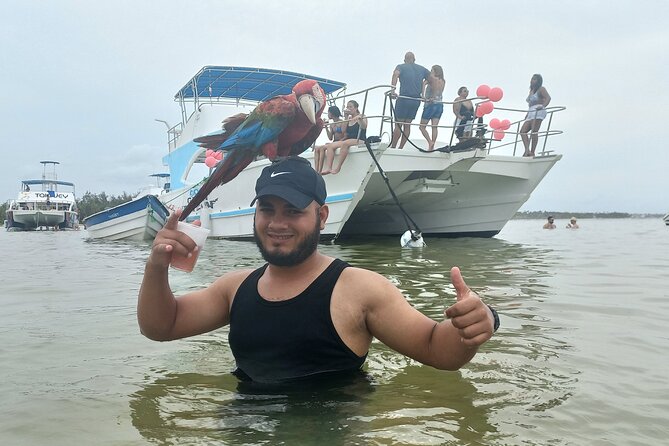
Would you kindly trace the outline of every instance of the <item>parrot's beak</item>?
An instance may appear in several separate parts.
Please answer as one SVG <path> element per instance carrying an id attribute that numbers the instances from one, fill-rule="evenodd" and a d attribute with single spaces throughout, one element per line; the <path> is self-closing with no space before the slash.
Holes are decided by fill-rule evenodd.
<path id="1" fill-rule="evenodd" d="M 321 104 L 310 94 L 304 94 L 299 97 L 298 101 L 302 110 L 312 124 L 316 124 L 316 115 L 317 111 L 321 108 Z"/>

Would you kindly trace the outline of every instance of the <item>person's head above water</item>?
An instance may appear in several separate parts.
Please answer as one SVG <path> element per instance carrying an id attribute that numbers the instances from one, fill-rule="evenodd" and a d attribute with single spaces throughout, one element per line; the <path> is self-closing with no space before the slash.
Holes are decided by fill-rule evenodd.
<path id="1" fill-rule="evenodd" d="M 276 196 L 285 200 L 297 208 L 304 209 L 314 200 L 320 205 L 324 205 L 327 195 L 326 187 L 322 176 L 317 173 L 306 159 L 296 156 L 287 158 L 279 162 L 274 163 L 264 168 L 256 183 L 256 195 L 251 204 L 252 206 L 257 199 L 266 196 Z"/>

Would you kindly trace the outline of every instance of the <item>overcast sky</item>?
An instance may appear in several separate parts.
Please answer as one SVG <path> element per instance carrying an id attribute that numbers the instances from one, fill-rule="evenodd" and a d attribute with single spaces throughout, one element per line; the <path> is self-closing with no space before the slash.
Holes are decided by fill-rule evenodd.
<path id="1" fill-rule="evenodd" d="M 567 106 L 567 110 L 555 116 L 553 126 L 565 132 L 553 140 L 553 148 L 564 156 L 535 191 L 522 210 L 669 212 L 669 197 L 666 187 L 669 157 L 665 117 L 669 103 L 669 1 L 445 1 L 326 2 L 291 1 L 113 1 L 109 2 L 4 0 L 0 17 L 0 149 L 0 202 L 16 197 L 21 180 L 41 177 L 40 160 L 59 160 L 59 179 L 76 183 L 79 197 L 86 192 L 131 193 L 150 183 L 149 174 L 164 171 L 160 160 L 167 150 L 165 128 L 156 118 L 175 124 L 181 116 L 173 95 L 204 65 L 236 65 L 291 70 L 342 81 L 354 90 L 389 82 L 393 69 L 410 49 L 422 65 L 442 64 L 447 81 L 445 99 L 452 100 L 461 84 L 473 90 L 482 83 L 503 88 L 505 95 L 499 106 L 524 109 L 530 75 L 541 72 L 554 105 Z"/>

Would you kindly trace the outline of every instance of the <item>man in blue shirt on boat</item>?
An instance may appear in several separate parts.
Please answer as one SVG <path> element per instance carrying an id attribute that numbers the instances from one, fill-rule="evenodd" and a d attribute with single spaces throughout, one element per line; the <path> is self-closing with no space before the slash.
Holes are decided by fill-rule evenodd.
<path id="1" fill-rule="evenodd" d="M 458 301 L 447 308 L 441 321 L 432 320 L 410 305 L 396 286 L 384 277 L 371 271 L 350 266 L 344 261 L 327 256 L 318 251 L 320 232 L 325 226 L 329 212 L 324 181 L 303 158 L 293 157 L 267 166 L 256 182 L 254 233 L 256 243 L 267 264 L 255 270 L 229 271 L 206 288 L 175 297 L 168 283 L 168 269 L 173 255 L 196 255 L 196 243 L 176 228 L 180 211 L 175 212 L 156 236 L 146 266 L 138 303 L 138 320 L 142 333 L 151 339 L 165 341 L 197 335 L 230 325 L 229 343 L 237 364 L 236 376 L 243 380 L 272 383 L 360 371 L 374 337 L 400 353 L 438 369 L 457 370 L 473 358 L 479 346 L 491 338 L 499 323 L 496 313 L 468 288 L 456 266 L 450 271 Z"/>
<path id="2" fill-rule="evenodd" d="M 406 52 L 404 59 L 404 63 L 397 66 L 393 73 L 391 82 L 394 90 L 399 79 L 400 85 L 400 89 L 399 96 L 395 102 L 394 111 L 395 126 L 390 147 L 395 148 L 399 139 L 400 142 L 399 149 L 402 149 L 409 137 L 411 129 L 411 123 L 415 118 L 419 107 L 421 103 L 421 98 L 423 87 L 423 82 L 429 78 L 430 71 L 424 67 L 415 63 L 415 55 L 411 52 Z M 398 96 L 393 92 L 393 98 Z"/>

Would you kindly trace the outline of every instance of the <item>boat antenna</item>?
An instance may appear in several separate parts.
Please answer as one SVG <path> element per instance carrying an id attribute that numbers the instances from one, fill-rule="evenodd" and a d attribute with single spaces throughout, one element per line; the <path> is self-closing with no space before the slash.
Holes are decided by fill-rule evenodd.
<path id="1" fill-rule="evenodd" d="M 163 123 L 166 125 L 168 131 L 169 131 L 171 127 L 167 121 L 159 119 L 156 119 L 154 118 L 155 121 Z"/>

